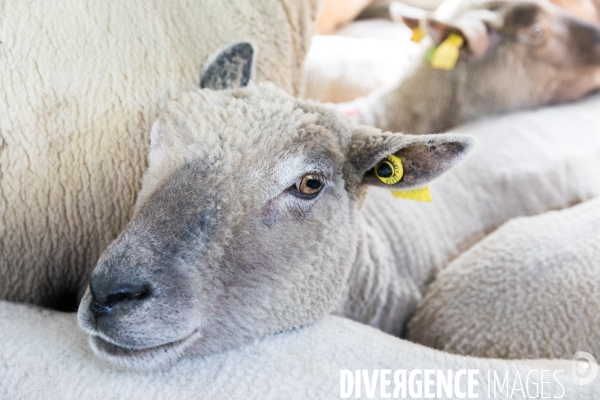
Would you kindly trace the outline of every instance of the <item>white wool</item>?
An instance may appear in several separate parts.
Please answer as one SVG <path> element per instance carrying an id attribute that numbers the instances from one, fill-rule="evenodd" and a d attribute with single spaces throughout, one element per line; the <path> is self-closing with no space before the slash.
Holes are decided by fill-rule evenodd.
<path id="1" fill-rule="evenodd" d="M 304 97 L 323 102 L 347 102 L 380 89 L 390 87 L 397 83 L 415 58 L 419 49 L 417 44 L 410 41 L 410 32 L 405 26 L 384 20 L 355 21 L 333 35 L 314 35 L 305 63 L 307 85 Z"/>
<path id="2" fill-rule="evenodd" d="M 408 337 L 414 341 L 450 352 L 485 357 L 522 358 L 568 358 L 578 351 L 587 351 L 600 360 L 600 299 L 598 295 L 600 291 L 600 199 L 595 199 L 566 210 L 549 212 L 538 216 L 516 219 L 506 224 L 464 253 L 441 272 L 430 286 L 423 303 L 410 323 Z"/>
<path id="3" fill-rule="evenodd" d="M 596 95 L 577 103 L 482 119 L 457 128 L 455 132 L 472 134 L 478 139 L 478 146 L 471 156 L 439 180 L 430 185 L 433 203 L 422 203 L 392 198 L 387 190 L 371 188 L 363 212 L 377 247 L 373 247 L 351 283 L 356 292 L 346 304 L 345 312 L 347 316 L 399 335 L 407 320 L 421 300 L 421 295 L 436 274 L 462 253 L 506 222 L 516 217 L 539 214 L 547 211 L 567 208 L 600 195 L 600 137 L 598 133 L 600 125 L 600 96 Z M 376 254 L 379 261 L 373 263 L 369 254 Z M 389 276 L 399 277 L 390 281 Z"/>
<path id="4" fill-rule="evenodd" d="M 271 80 L 291 94 L 301 94 L 303 83 L 302 62 L 309 45 L 318 1 L 275 0 L 197 1 L 176 0 L 165 2 L 151 2 L 144 0 L 28 2 L 19 0 L 2 4 L 0 39 L 0 233 L 0 276 L 19 276 L 24 270 L 36 277 L 34 282 L 21 281 L 17 284 L 0 281 L 0 297 L 39 303 L 81 286 L 101 252 L 118 234 L 130 218 L 146 164 L 150 127 L 161 107 L 180 92 L 197 88 L 204 62 L 218 49 L 239 41 L 251 41 L 256 47 L 256 80 Z"/>
<path id="5" fill-rule="evenodd" d="M 132 398 L 157 399 L 259 399 L 266 398 L 289 399 L 331 399 L 340 397 L 340 369 L 366 369 L 371 376 L 374 369 L 407 370 L 407 375 L 414 369 L 437 369 L 442 370 L 479 369 L 475 393 L 481 398 L 487 398 L 487 371 L 496 371 L 501 380 L 508 371 L 509 382 L 514 382 L 518 374 L 523 383 L 528 376 L 531 391 L 544 380 L 549 382 L 554 374 L 564 387 L 564 399 L 591 399 L 600 389 L 600 379 L 586 386 L 576 386 L 571 374 L 572 361 L 552 360 L 511 361 L 466 357 L 440 352 L 393 337 L 366 326 L 339 317 L 328 317 L 316 324 L 294 331 L 276 335 L 232 351 L 208 357 L 186 358 L 167 371 L 144 373 L 120 371 L 110 368 L 93 355 L 87 344 L 86 335 L 77 328 L 76 316 L 0 301 L 0 398 L 15 400 L 38 398 L 83 399 L 97 400 Z M 550 392 L 559 397 L 563 390 L 553 379 L 552 385 L 545 383 L 545 397 Z M 382 398 L 379 384 L 373 398 Z M 466 392 L 466 380 L 463 376 L 460 389 Z M 540 370 L 551 370 L 541 378 Z M 496 399 L 505 399 L 506 395 L 497 394 Z M 367 398 L 362 384 L 362 398 Z M 517 390 L 512 398 L 521 395 Z"/>

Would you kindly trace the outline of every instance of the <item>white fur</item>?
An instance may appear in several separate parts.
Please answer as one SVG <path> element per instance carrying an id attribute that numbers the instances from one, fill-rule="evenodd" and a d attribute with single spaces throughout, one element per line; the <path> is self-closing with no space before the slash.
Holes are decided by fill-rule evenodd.
<path id="1" fill-rule="evenodd" d="M 399 335 L 407 320 L 421 300 L 421 295 L 436 274 L 462 253 L 506 222 L 516 217 L 539 214 L 551 210 L 568 208 L 574 204 L 600 196 L 600 175 L 596 172 L 600 167 L 600 115 L 597 111 L 600 106 L 600 96 L 596 95 L 578 103 L 483 119 L 457 128 L 457 132 L 473 134 L 478 140 L 478 146 L 471 156 L 430 187 L 434 202 L 429 204 L 403 200 L 387 201 L 391 196 L 387 191 L 377 188 L 371 190 L 363 210 L 374 246 L 367 251 L 361 274 L 353 277 L 362 300 L 346 303 L 345 315 Z M 369 261 L 374 253 L 378 258 L 376 262 Z M 389 276 L 400 276 L 392 281 Z"/>
<path id="2" fill-rule="evenodd" d="M 450 352 L 484 357 L 521 358 L 568 358 L 578 351 L 587 351 L 600 360 L 600 199 L 595 199 L 563 211 L 546 213 L 538 216 L 516 219 L 506 224 L 464 253 L 441 272 L 429 287 L 423 303 L 409 325 L 408 339 Z"/>
<path id="3" fill-rule="evenodd" d="M 0 279 L 0 298 L 46 304 L 53 298 L 81 287 L 102 250 L 116 237 L 130 218 L 146 164 L 149 128 L 160 110 L 173 97 L 198 86 L 203 65 L 214 51 L 233 42 L 250 41 L 257 46 L 256 79 L 272 81 L 290 93 L 300 95 L 303 87 L 302 62 L 309 45 L 318 1 L 275 0 L 257 1 L 188 1 L 150 2 L 145 0 L 33 2 L 19 0 L 2 3 L 0 41 L 0 234 L 3 242 L 0 251 L 0 275 L 5 276 L 23 276 L 19 284 L 4 285 Z"/>
<path id="4" fill-rule="evenodd" d="M 87 344 L 86 335 L 78 329 L 74 315 L 58 313 L 29 306 L 0 302 L 0 399 L 27 400 L 42 396 L 46 398 L 103 400 L 129 398 L 160 399 L 261 399 L 265 398 L 296 399 L 325 399 L 340 398 L 340 369 L 367 369 L 370 375 L 374 369 L 408 370 L 423 369 L 476 369 L 480 371 L 476 392 L 480 398 L 487 398 L 487 371 L 496 371 L 500 378 L 508 371 L 512 383 L 518 374 L 524 382 L 529 371 L 546 369 L 544 381 L 550 380 L 553 372 L 559 370 L 556 375 L 564 387 L 564 400 L 591 399 L 600 389 L 600 379 L 586 386 L 577 386 L 571 378 L 571 362 L 558 360 L 507 361 L 466 357 L 448 354 L 395 338 L 366 326 L 336 317 L 328 317 L 316 324 L 296 331 L 279 334 L 229 352 L 208 357 L 196 357 L 184 359 L 167 371 L 144 373 L 118 371 L 108 367 L 93 355 Z M 563 389 L 553 381 L 553 385 L 545 384 L 545 397 L 550 393 L 560 397 Z M 530 374 L 530 385 L 541 383 L 539 372 Z M 380 398 L 379 385 L 374 398 Z M 364 383 L 361 398 L 366 398 Z M 466 390 L 464 378 L 461 390 Z M 521 395 L 517 390 L 513 399 Z M 501 395 L 497 399 L 507 398 Z"/>
<path id="5" fill-rule="evenodd" d="M 355 21 L 335 35 L 314 35 L 305 63 L 307 85 L 304 97 L 323 102 L 347 102 L 361 96 L 365 96 L 375 90 L 390 87 L 397 83 L 418 52 L 418 45 L 410 40 L 410 33 L 406 27 L 386 20 Z"/>

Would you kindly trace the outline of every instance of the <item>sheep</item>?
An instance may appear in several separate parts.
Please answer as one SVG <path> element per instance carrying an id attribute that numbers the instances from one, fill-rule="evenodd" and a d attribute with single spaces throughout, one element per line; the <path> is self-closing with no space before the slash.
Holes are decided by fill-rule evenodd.
<path id="1" fill-rule="evenodd" d="M 600 302 L 599 298 L 600 288 L 600 199 L 594 199 L 566 210 L 549 212 L 538 216 L 514 219 L 506 224 L 461 255 L 439 274 L 429 287 L 423 302 L 408 325 L 407 338 L 416 342 L 454 353 L 485 357 L 519 358 L 568 358 L 578 351 L 585 351 L 600 359 Z"/>
<path id="2" fill-rule="evenodd" d="M 517 376 L 530 397 L 537 397 L 543 385 L 543 396 L 572 400 L 581 399 L 592 400 L 600 388 L 600 379 L 582 387 L 572 376 L 574 371 L 570 361 L 552 360 L 512 361 L 464 357 L 441 352 L 392 337 L 367 326 L 342 318 L 330 316 L 315 324 L 299 330 L 275 335 L 229 352 L 208 357 L 189 357 L 166 371 L 136 373 L 109 368 L 89 351 L 84 333 L 78 330 L 75 315 L 0 301 L 0 399 L 28 400 L 42 397 L 52 399 L 82 399 L 97 400 L 131 398 L 158 399 L 254 399 L 331 399 L 340 397 L 341 370 L 365 370 L 371 379 L 376 369 L 381 375 L 386 368 L 392 371 L 386 375 L 391 382 L 386 391 L 391 394 L 395 388 L 393 373 L 405 369 L 407 382 L 411 371 L 420 370 L 422 374 L 416 376 L 416 384 L 423 383 L 425 370 L 451 370 L 455 375 L 462 369 L 478 370 L 474 392 L 480 398 L 521 398 Z M 461 378 L 461 392 L 467 393 L 466 375 Z M 381 398 L 380 377 L 373 398 Z M 366 385 L 362 383 L 361 398 L 368 398 Z M 499 388 L 505 376 L 509 385 Z M 457 398 L 442 392 L 441 398 Z M 494 372 L 498 378 L 494 383 Z M 431 391 L 436 393 L 437 385 Z"/>
<path id="3" fill-rule="evenodd" d="M 322 0 L 321 7 L 316 23 L 318 33 L 323 34 L 331 33 L 337 28 L 344 25 L 358 16 L 361 11 L 370 4 L 374 0 Z"/>
<path id="4" fill-rule="evenodd" d="M 420 23 L 430 36 L 423 40 L 422 54 L 397 85 L 375 92 L 368 96 L 340 106 L 342 110 L 355 118 L 359 123 L 373 125 L 385 130 L 418 133 L 432 133 L 445 131 L 452 127 L 488 114 L 494 114 L 575 100 L 600 87 L 600 28 L 570 16 L 560 8 L 544 1 L 473 1 L 444 2 L 434 14 L 424 14 Z M 448 70 L 434 68 L 425 53 L 442 44 L 453 33 L 461 45 L 455 67 L 445 66 Z M 419 23 L 413 8 L 413 16 L 403 16 L 404 21 L 415 28 Z"/>
<path id="5" fill-rule="evenodd" d="M 212 354 L 232 349 L 260 337 L 309 324 L 333 312 L 399 336 L 421 298 L 421 293 L 438 266 L 511 217 L 538 213 L 600 194 L 600 181 L 592 173 L 600 167 L 597 155 L 600 143 L 595 132 L 580 136 L 581 146 L 561 149 L 548 132 L 543 143 L 534 135 L 516 135 L 509 150 L 498 145 L 496 132 L 480 141 L 489 145 L 432 188 L 438 206 L 418 209 L 391 197 L 390 191 L 405 191 L 421 188 L 460 161 L 473 146 L 473 137 L 451 134 L 413 135 L 395 134 L 357 125 L 331 107 L 293 98 L 271 84 L 252 84 L 242 89 L 221 91 L 203 90 L 189 92 L 172 102 L 153 125 L 148 167 L 131 222 L 100 257 L 78 311 L 79 325 L 89 334 L 91 347 L 99 357 L 124 368 L 145 369 L 165 367 L 187 354 Z M 522 195 L 523 186 L 533 191 L 529 196 Z"/>
<path id="6" fill-rule="evenodd" d="M 310 41 L 319 0 L 243 0 L 220 2 L 203 0 L 189 1 L 150 2 L 142 0 L 92 1 L 59 0 L 51 2 L 9 2 L 2 6 L 0 48 L 0 299 L 28 302 L 58 309 L 76 310 L 77 292 L 85 286 L 90 272 L 103 249 L 117 236 L 130 218 L 146 164 L 149 127 L 161 108 L 181 92 L 198 87 L 203 64 L 214 51 L 241 39 L 253 42 L 260 51 L 255 64 L 255 79 L 273 82 L 292 94 L 301 96 L 303 85 L 302 63 Z"/>
<path id="7" fill-rule="evenodd" d="M 600 22 L 597 11 L 600 6 L 600 2 L 597 0 L 551 0 L 549 1 L 567 10 L 572 14 L 582 19 L 595 23 Z M 423 8 L 429 10 L 434 10 L 440 6 L 444 0 L 418 1 L 417 2 L 405 0 L 401 2 L 416 7 Z M 391 0 L 382 0 L 381 3 L 389 5 L 396 2 Z"/>
<path id="8" fill-rule="evenodd" d="M 331 102 L 335 103 L 348 102 L 382 88 L 390 87 L 396 83 L 400 75 L 398 71 L 404 70 L 412 63 L 419 46 L 402 35 L 395 39 L 365 38 L 358 38 L 339 36 L 315 35 L 312 40 L 310 49 L 305 62 L 306 82 L 305 98 L 323 102 Z M 391 27 L 396 25 L 390 22 Z"/>

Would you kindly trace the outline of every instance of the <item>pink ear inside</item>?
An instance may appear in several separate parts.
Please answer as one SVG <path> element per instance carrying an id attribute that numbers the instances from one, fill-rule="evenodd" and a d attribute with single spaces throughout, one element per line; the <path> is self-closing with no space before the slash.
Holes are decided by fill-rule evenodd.
<path id="1" fill-rule="evenodd" d="M 413 29 L 419 26 L 420 20 L 425 18 L 429 15 L 427 11 L 398 2 L 392 2 L 389 9 L 392 20 L 396 22 L 401 22 L 411 29 Z"/>
<path id="2" fill-rule="evenodd" d="M 449 23 L 443 22 L 430 18 L 426 20 L 427 31 L 436 45 L 438 45 L 446 39 L 450 33 L 457 33 L 465 39 L 465 45 L 475 57 L 482 57 L 487 52 L 490 43 L 487 26 L 482 20 L 478 19 L 466 17 Z"/>
<path id="3" fill-rule="evenodd" d="M 418 27 L 419 25 L 419 21 L 420 20 L 407 17 L 402 17 L 401 19 L 402 21 L 408 28 L 413 29 Z"/>
<path id="4" fill-rule="evenodd" d="M 477 57 L 482 57 L 487 51 L 489 47 L 489 36 L 487 27 L 483 21 L 478 20 L 472 21 L 460 25 L 460 29 L 466 41 L 466 44 L 471 52 Z"/>

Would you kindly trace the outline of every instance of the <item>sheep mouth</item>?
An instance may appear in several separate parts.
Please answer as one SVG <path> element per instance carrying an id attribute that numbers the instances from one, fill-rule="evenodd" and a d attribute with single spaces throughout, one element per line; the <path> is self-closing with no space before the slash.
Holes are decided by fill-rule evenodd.
<path id="1" fill-rule="evenodd" d="M 144 371 L 165 368 L 169 366 L 184 356 L 189 348 L 202 336 L 197 329 L 187 336 L 181 339 L 171 342 L 151 347 L 135 349 L 124 347 L 104 339 L 99 336 L 95 335 L 90 336 L 89 341 L 90 346 L 96 355 L 117 367 L 124 369 Z"/>

